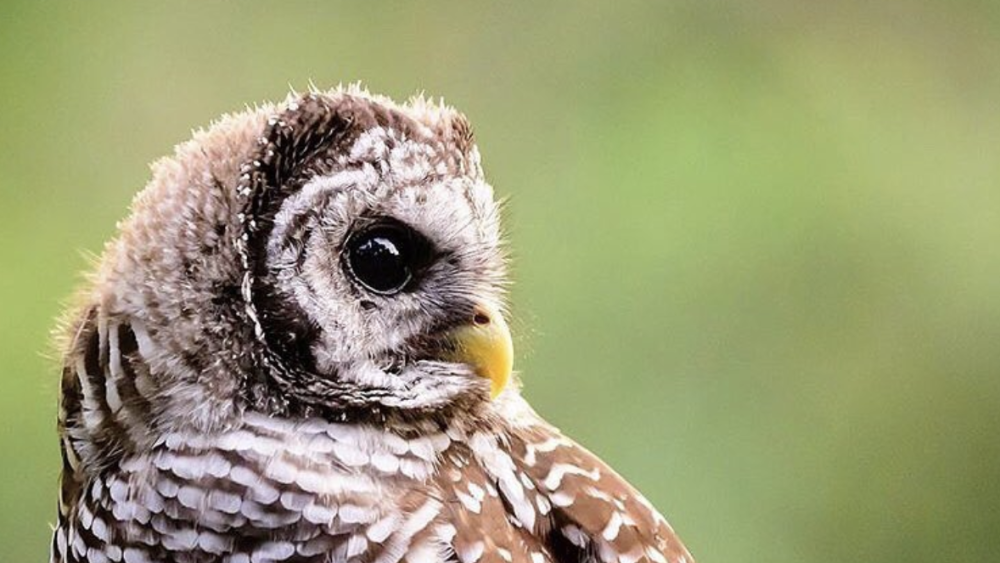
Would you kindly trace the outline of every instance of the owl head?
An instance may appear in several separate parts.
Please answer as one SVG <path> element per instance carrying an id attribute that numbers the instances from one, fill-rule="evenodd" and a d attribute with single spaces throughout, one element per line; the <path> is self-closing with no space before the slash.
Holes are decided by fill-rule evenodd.
<path id="1" fill-rule="evenodd" d="M 151 184 L 138 195 L 117 239 L 108 245 L 89 301 L 95 322 L 127 324 L 150 373 L 136 374 L 136 382 L 148 388 L 158 420 L 207 427 L 223 425 L 247 408 L 276 414 L 384 421 L 396 418 L 440 417 L 483 408 L 509 385 L 512 359 L 511 337 L 503 317 L 505 270 L 498 210 L 467 120 L 451 108 L 418 98 L 401 105 L 355 87 L 291 96 L 284 102 L 226 117 L 177 148 L 174 155 L 155 164 Z"/>

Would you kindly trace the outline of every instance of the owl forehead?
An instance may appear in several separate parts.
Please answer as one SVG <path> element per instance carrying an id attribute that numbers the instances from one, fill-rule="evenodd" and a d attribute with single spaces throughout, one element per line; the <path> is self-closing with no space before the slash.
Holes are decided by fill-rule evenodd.
<path id="1" fill-rule="evenodd" d="M 313 169 L 354 167 L 363 164 L 375 165 L 382 174 L 407 184 L 435 177 L 458 176 L 480 181 L 483 177 L 479 154 L 474 142 L 471 127 L 463 115 L 446 106 L 434 105 L 418 99 L 406 105 L 398 105 L 385 98 L 359 95 L 355 92 L 331 95 L 313 94 L 291 101 L 269 121 L 271 136 L 285 147 L 273 146 L 269 148 L 285 153 L 295 166 Z M 298 151 L 302 147 L 311 147 L 306 151 Z"/>
<path id="2" fill-rule="evenodd" d="M 360 132 L 350 146 L 333 158 L 335 165 L 322 167 L 320 172 L 306 181 L 297 197 L 290 198 L 280 213 L 287 219 L 316 208 L 322 200 L 329 198 L 332 226 L 345 228 L 358 217 L 386 215 L 420 228 L 430 235 L 439 234 L 446 239 L 497 238 L 496 213 L 492 187 L 485 182 L 480 165 L 479 154 L 475 146 L 460 147 L 435 134 L 429 126 L 419 125 L 414 134 L 398 128 L 375 126 Z"/>
<path id="3" fill-rule="evenodd" d="M 485 183 L 470 128 L 464 116 L 449 108 L 417 100 L 401 107 L 387 99 L 350 92 L 339 92 L 329 95 L 315 93 L 292 99 L 269 118 L 255 157 L 245 163 L 236 193 L 245 200 L 239 218 L 245 237 L 236 243 L 242 255 L 254 255 L 274 227 L 282 231 L 282 224 L 333 198 L 343 200 L 346 193 L 349 205 L 337 204 L 343 213 L 360 204 L 375 212 L 397 207 L 394 211 L 438 215 L 455 215 L 464 209 L 472 217 L 453 216 L 451 220 L 475 223 L 480 234 L 487 237 L 498 231 L 491 187 Z M 407 196 L 431 205 L 405 205 Z"/>
<path id="4" fill-rule="evenodd" d="M 430 178 L 465 177 L 473 180 L 482 178 L 478 152 L 474 145 L 458 145 L 435 133 L 430 127 L 417 123 L 412 133 L 393 127 L 376 126 L 360 132 L 353 144 L 345 154 L 338 159 L 345 166 L 369 163 L 377 167 L 380 172 L 403 184 L 413 184 L 423 182 Z"/>

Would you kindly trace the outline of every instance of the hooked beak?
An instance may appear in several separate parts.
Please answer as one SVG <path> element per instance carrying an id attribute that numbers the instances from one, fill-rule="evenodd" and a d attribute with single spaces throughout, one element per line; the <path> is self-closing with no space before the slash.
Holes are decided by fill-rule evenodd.
<path id="1" fill-rule="evenodd" d="M 449 350 L 442 359 L 448 361 L 467 364 L 480 376 L 489 380 L 491 384 L 491 398 L 497 397 L 510 381 L 512 372 L 513 354 L 512 338 L 508 327 L 500 311 L 494 307 L 479 304 L 474 310 L 470 323 L 454 329 L 447 334 L 446 339 L 450 342 Z"/>

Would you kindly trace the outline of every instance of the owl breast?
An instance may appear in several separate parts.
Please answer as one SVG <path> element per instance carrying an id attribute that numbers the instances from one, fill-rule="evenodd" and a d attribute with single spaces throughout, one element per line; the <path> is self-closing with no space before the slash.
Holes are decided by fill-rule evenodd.
<path id="1" fill-rule="evenodd" d="M 79 496 L 54 533 L 53 562 L 256 562 L 302 561 L 349 563 L 550 563 L 569 561 L 616 563 L 664 563 L 691 559 L 668 525 L 648 502 L 593 456 L 545 425 L 506 429 L 511 432 L 467 431 L 454 427 L 433 431 L 425 427 L 403 434 L 372 426 L 311 420 L 289 420 L 248 413 L 239 427 L 217 433 L 167 433 L 149 451 L 134 453 L 82 483 Z"/>
<path id="2" fill-rule="evenodd" d="M 133 455 L 86 485 L 74 516 L 57 531 L 55 551 L 67 561 L 245 561 L 399 561 L 405 553 L 424 554 L 432 560 L 443 560 L 442 550 L 455 531 L 446 518 L 442 495 L 430 478 L 441 457 L 459 444 L 442 431 L 408 439 L 377 428 L 307 420 L 294 422 L 250 413 L 241 427 L 217 434 L 166 434 L 151 451 Z"/>

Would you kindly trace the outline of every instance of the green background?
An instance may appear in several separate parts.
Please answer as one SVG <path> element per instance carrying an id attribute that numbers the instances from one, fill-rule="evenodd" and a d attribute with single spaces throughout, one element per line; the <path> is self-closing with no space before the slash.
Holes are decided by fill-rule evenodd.
<path id="1" fill-rule="evenodd" d="M 362 80 L 374 90 L 402 99 L 418 90 L 442 96 L 471 116 L 490 179 L 508 203 L 507 224 L 515 260 L 513 299 L 519 368 L 536 409 L 611 462 L 658 505 L 702 562 L 987 561 L 1000 554 L 1000 42 L 1000 5 L 995 2 L 822 2 L 695 0 L 683 2 L 386 3 L 202 3 L 4 2 L 0 19 L 0 561 L 44 561 L 56 501 L 55 368 L 47 342 L 54 318 L 86 268 L 149 175 L 147 164 L 219 114 L 298 89 Z"/>

